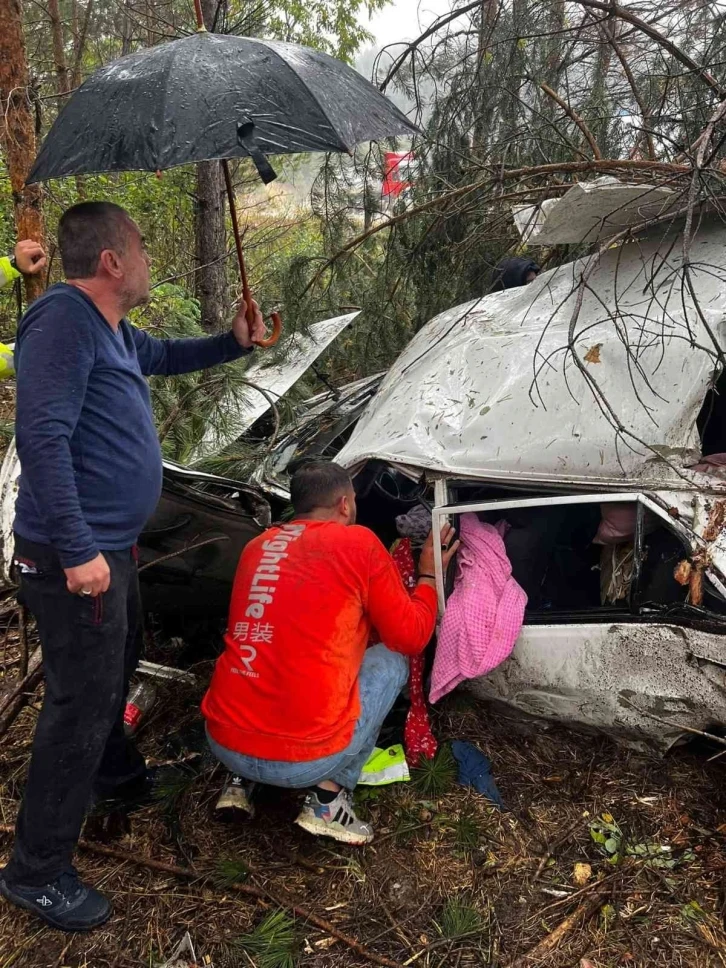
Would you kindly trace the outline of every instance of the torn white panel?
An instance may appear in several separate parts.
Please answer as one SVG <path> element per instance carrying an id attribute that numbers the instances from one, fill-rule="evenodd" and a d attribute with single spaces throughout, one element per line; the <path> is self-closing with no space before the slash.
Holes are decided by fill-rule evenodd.
<path id="1" fill-rule="evenodd" d="M 695 422 L 713 370 L 713 358 L 706 350 L 710 338 L 680 274 L 682 248 L 676 232 L 664 237 L 662 226 L 648 238 L 607 251 L 589 281 L 577 326 L 576 350 L 586 372 L 594 379 L 630 436 L 618 435 L 567 350 L 570 324 L 584 260 L 540 274 L 531 285 L 491 295 L 440 314 L 419 332 L 393 366 L 336 460 L 350 468 L 374 457 L 398 465 L 450 475 L 491 480 L 524 480 L 598 486 L 684 483 L 663 457 L 680 467 L 694 463 L 700 452 Z M 691 252 L 693 283 L 703 317 L 721 345 L 726 345 L 726 227 L 714 217 L 700 224 Z"/>
<path id="2" fill-rule="evenodd" d="M 2 578 L 7 583 L 12 583 L 12 563 L 14 552 L 14 539 L 13 528 L 15 513 L 15 506 L 19 483 L 20 471 L 20 465 L 17 456 L 15 438 L 13 437 L 7 449 L 0 470 L 0 528 L 2 539 Z"/>
<path id="3" fill-rule="evenodd" d="M 533 245 L 549 245 L 569 243 L 591 243 L 609 238 L 627 228 L 639 226 L 647 219 L 656 218 L 680 207 L 686 202 L 683 193 L 667 188 L 641 184 L 624 184 L 615 178 L 607 176 L 588 182 L 577 183 L 560 198 L 546 200 L 539 206 L 516 206 L 513 211 L 516 226 L 524 242 Z"/>
<path id="4" fill-rule="evenodd" d="M 525 244 L 532 242 L 544 225 L 548 214 L 553 207 L 559 204 L 561 198 L 550 198 L 543 200 L 539 205 L 513 205 L 512 209 L 515 225 L 522 239 Z"/>
<path id="5" fill-rule="evenodd" d="M 309 329 L 308 333 L 295 333 L 282 345 L 280 354 L 260 353 L 258 359 L 245 371 L 245 379 L 261 387 L 276 402 L 286 393 L 330 344 L 360 313 L 354 312 L 315 323 Z M 249 386 L 244 394 L 236 394 L 229 407 L 234 407 L 234 412 L 229 414 L 225 424 L 224 433 L 220 434 L 210 427 L 194 454 L 192 459 L 197 460 L 218 452 L 245 432 L 261 416 L 271 407 L 268 397 Z"/>

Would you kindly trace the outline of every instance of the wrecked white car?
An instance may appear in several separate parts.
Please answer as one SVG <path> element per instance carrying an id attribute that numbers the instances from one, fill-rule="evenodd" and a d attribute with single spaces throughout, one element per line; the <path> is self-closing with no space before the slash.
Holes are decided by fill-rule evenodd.
<path id="1" fill-rule="evenodd" d="M 474 693 L 537 716 L 590 726 L 627 740 L 667 748 L 690 731 L 726 727 L 726 480 L 718 469 L 719 457 L 698 464 L 702 454 L 726 453 L 726 424 L 718 359 L 726 337 L 726 290 L 722 284 L 726 231 L 721 220 L 703 215 L 690 248 L 689 284 L 684 283 L 682 223 L 662 226 L 599 253 L 594 271 L 587 259 L 546 272 L 524 288 L 493 294 L 440 315 L 420 331 L 389 372 L 337 460 L 363 476 L 372 461 L 394 467 L 413 482 L 424 476 L 435 492 L 434 526 L 470 511 L 493 524 L 502 519 L 510 526 L 505 542 L 515 576 L 529 596 L 524 625 L 511 657 L 488 675 L 469 683 Z M 442 611 L 453 579 L 441 573 L 439 560 L 437 580 Z M 611 197 L 621 228 L 625 211 L 616 191 Z M 630 191 L 631 219 L 642 222 Z"/>

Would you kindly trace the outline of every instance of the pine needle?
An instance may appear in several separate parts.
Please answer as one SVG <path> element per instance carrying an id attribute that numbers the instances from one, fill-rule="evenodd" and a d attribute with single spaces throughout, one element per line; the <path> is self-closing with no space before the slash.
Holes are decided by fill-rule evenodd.
<path id="1" fill-rule="evenodd" d="M 434 924 L 441 937 L 451 940 L 455 940 L 464 936 L 470 936 L 479 932 L 483 933 L 487 928 L 487 921 L 475 907 L 460 898 L 451 898 L 445 904 L 438 919 Z"/>
<path id="2" fill-rule="evenodd" d="M 294 929 L 295 923 L 284 911 L 279 910 L 270 914 L 249 933 L 232 940 L 231 946 L 239 952 L 244 952 L 258 968 L 294 968 L 298 944 Z"/>
<path id="3" fill-rule="evenodd" d="M 465 813 L 458 817 L 454 824 L 454 828 L 455 842 L 458 849 L 467 854 L 479 846 L 480 840 L 480 832 L 479 825 L 476 818 L 471 814 Z"/>
<path id="4" fill-rule="evenodd" d="M 245 862 L 239 859 L 227 858 L 219 862 L 212 875 L 215 883 L 222 887 L 227 887 L 233 884 L 243 882 L 249 877 L 249 869 Z"/>
<path id="5" fill-rule="evenodd" d="M 456 764 L 450 748 L 448 744 L 441 747 L 434 758 L 422 757 L 418 766 L 412 772 L 412 781 L 417 791 L 422 795 L 429 798 L 441 796 L 449 791 L 456 777 Z"/>

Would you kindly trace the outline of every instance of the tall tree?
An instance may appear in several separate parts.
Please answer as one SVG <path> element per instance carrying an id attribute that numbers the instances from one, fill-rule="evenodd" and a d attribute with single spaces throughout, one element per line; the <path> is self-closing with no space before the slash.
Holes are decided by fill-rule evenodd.
<path id="1" fill-rule="evenodd" d="M 228 311 L 226 285 L 226 268 L 224 259 L 226 238 L 225 224 L 224 185 L 220 163 L 213 160 L 196 165 L 195 224 L 196 295 L 201 305 L 201 324 L 209 333 L 223 330 L 227 324 Z M 214 29 L 219 7 L 218 0 L 202 0 L 202 9 L 206 28 L 210 31 Z"/>
<path id="2" fill-rule="evenodd" d="M 67 94 L 70 88 L 63 32 L 63 27 L 58 0 L 48 0 L 48 14 L 50 19 L 53 44 L 54 62 L 58 95 Z"/>
<path id="3" fill-rule="evenodd" d="M 34 118 L 23 28 L 21 0 L 0 0 L 0 22 L 3 26 L 0 32 L 0 138 L 4 151 L 13 194 L 15 221 L 18 237 L 42 242 L 44 233 L 40 188 L 36 185 L 26 187 L 25 182 L 35 156 L 36 148 Z M 43 277 L 30 275 L 25 281 L 28 303 L 40 295 L 44 287 Z"/>

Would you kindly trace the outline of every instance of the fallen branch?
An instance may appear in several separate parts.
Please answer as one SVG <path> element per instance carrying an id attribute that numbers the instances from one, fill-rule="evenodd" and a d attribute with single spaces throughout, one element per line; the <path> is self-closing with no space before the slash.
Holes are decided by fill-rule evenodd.
<path id="1" fill-rule="evenodd" d="M 304 288 L 302 295 L 308 292 L 328 269 L 347 253 L 378 233 L 440 206 L 445 206 L 457 199 L 496 183 L 514 179 L 558 174 L 580 174 L 590 172 L 638 172 L 644 174 L 689 175 L 693 170 L 691 165 L 645 160 L 632 160 L 595 159 L 586 161 L 553 163 L 507 170 L 492 166 L 492 173 L 487 177 L 452 190 L 401 213 L 383 220 L 347 242 L 324 262 Z M 499 195 L 492 198 L 492 203 L 500 204 L 510 199 L 510 195 Z M 557 184 L 557 190 L 573 186 Z"/>
<path id="2" fill-rule="evenodd" d="M 201 548 L 211 544 L 230 540 L 229 535 L 219 535 L 198 542 L 187 545 L 177 551 L 164 555 L 145 564 L 138 568 L 138 573 L 140 574 L 151 567 L 173 559 L 187 552 Z"/>
<path id="3" fill-rule="evenodd" d="M 379 86 L 380 91 L 384 93 L 388 85 L 400 70 L 409 56 L 426 40 L 444 26 L 468 12 L 475 10 L 481 6 L 481 0 L 476 0 L 463 7 L 458 7 L 453 11 L 438 17 L 430 27 L 422 33 L 412 42 L 407 45 L 406 49 L 398 56 Z"/>
<path id="4" fill-rule="evenodd" d="M 726 88 L 722 87 L 713 75 L 698 63 L 664 34 L 629 10 L 612 0 L 575 0 L 579 5 L 589 9 L 595 9 L 629 23 L 642 33 L 649 37 L 666 50 L 676 59 L 702 80 L 721 99 L 726 98 Z"/>
<path id="5" fill-rule="evenodd" d="M 232 890 L 255 900 L 259 905 L 266 907 L 272 904 L 288 910 L 296 916 L 311 923 L 341 941 L 367 961 L 388 968 L 402 968 L 400 963 L 372 951 L 356 939 L 336 928 L 333 924 L 301 906 L 264 888 L 242 883 L 236 882 L 225 886 L 225 890 Z M 83 840 L 79 842 L 80 850 L 173 876 L 186 881 L 202 883 L 213 888 L 218 888 L 211 875 L 194 869 L 156 860 L 110 847 Z M 0 825 L 0 833 L 14 834 L 14 827 L 7 825 Z"/>
<path id="6" fill-rule="evenodd" d="M 582 825 L 582 820 L 578 819 L 575 823 L 568 828 L 564 833 L 551 844 L 543 855 L 534 876 L 533 881 L 536 881 L 541 875 L 549 860 L 554 854 Z"/>
<path id="7" fill-rule="evenodd" d="M 544 963 L 547 956 L 551 954 L 580 923 L 590 918 L 600 906 L 606 889 L 602 885 L 595 895 L 585 900 L 549 934 L 544 938 L 530 951 L 508 963 L 505 968 L 537 968 Z"/>
<path id="8" fill-rule="evenodd" d="M 657 156 L 652 132 L 649 127 L 651 123 L 650 112 L 638 89 L 636 81 L 629 63 L 618 41 L 613 34 L 600 28 L 601 33 L 612 48 L 620 62 L 643 120 L 643 129 L 640 136 L 636 141 L 630 157 L 635 158 L 642 137 L 644 136 L 646 141 L 649 160 L 656 160 Z"/>
<path id="9" fill-rule="evenodd" d="M 589 144 L 595 160 L 602 161 L 602 155 L 595 139 L 592 133 L 582 117 L 547 84 L 543 82 L 539 86 L 543 92 L 549 96 L 565 113 L 579 129 Z"/>
<path id="10" fill-rule="evenodd" d="M 31 656 L 28 665 L 28 672 L 0 701 L 0 737 L 6 733 L 26 704 L 30 695 L 32 695 L 42 680 L 42 650 L 38 647 Z"/>
<path id="11" fill-rule="evenodd" d="M 674 721 L 668 720 L 641 708 L 630 700 L 622 696 L 621 701 L 636 711 L 664 725 L 675 728 L 684 732 L 704 738 L 726 747 L 726 739 L 715 735 Z"/>

